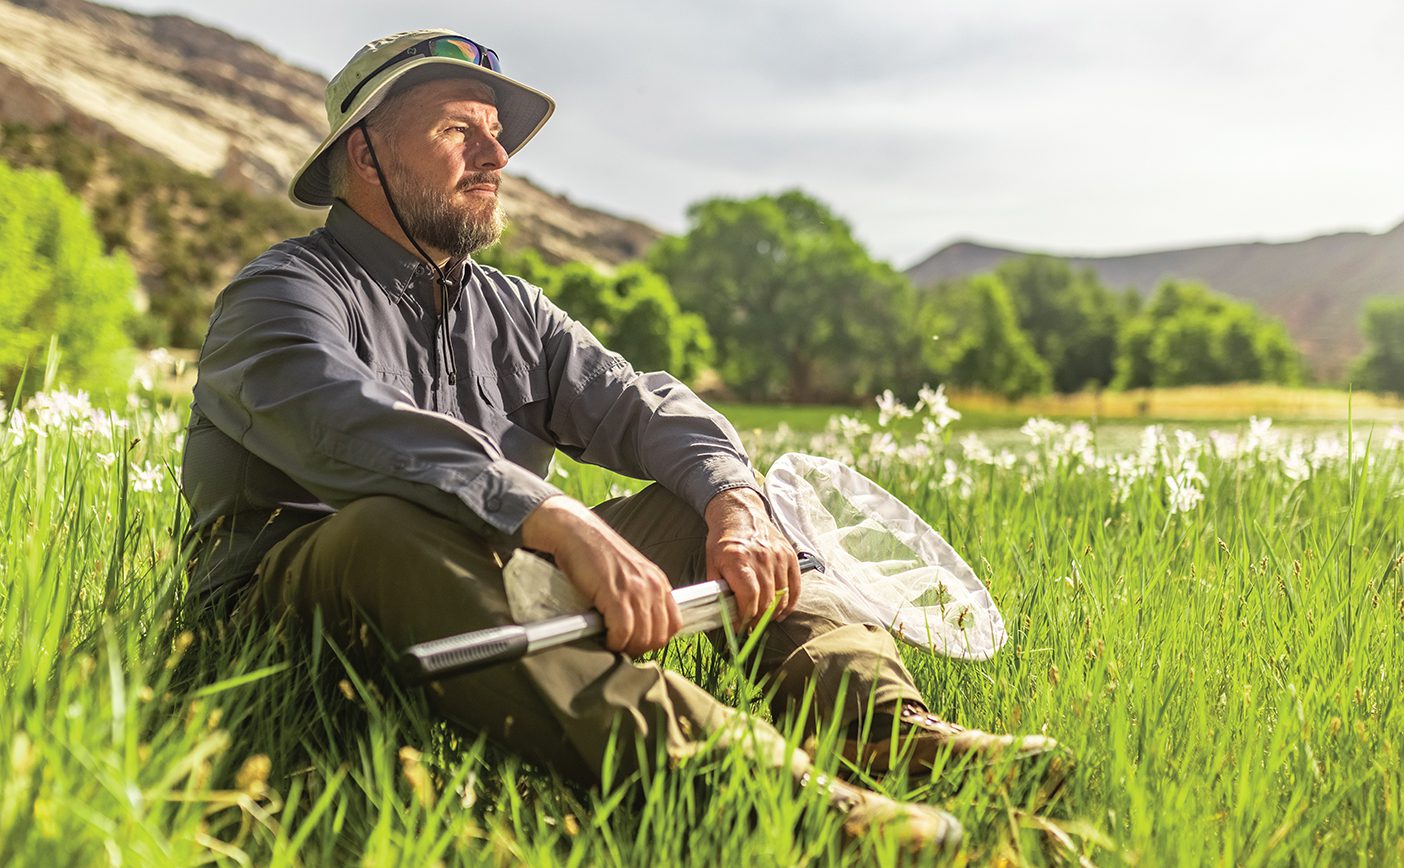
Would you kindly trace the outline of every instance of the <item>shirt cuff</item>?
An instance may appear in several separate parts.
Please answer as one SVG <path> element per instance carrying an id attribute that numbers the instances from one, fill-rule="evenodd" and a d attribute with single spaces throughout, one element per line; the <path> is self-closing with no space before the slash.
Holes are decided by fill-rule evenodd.
<path id="1" fill-rule="evenodd" d="M 458 494 L 466 506 L 512 543 L 519 542 L 520 529 L 529 514 L 547 498 L 562 493 L 556 486 L 552 485 L 525 468 L 507 460 L 496 460 L 480 473 Z"/>
<path id="2" fill-rule="evenodd" d="M 704 460 L 682 477 L 677 496 L 691 505 L 699 516 L 704 515 L 706 506 L 714 496 L 726 490 L 743 487 L 749 487 L 759 492 L 764 500 L 764 492 L 760 489 L 755 472 L 747 463 L 731 456 L 720 456 Z"/>

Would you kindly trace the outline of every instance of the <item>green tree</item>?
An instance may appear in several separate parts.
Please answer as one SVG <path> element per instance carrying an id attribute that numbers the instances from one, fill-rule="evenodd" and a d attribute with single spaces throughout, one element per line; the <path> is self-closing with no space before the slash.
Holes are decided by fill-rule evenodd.
<path id="1" fill-rule="evenodd" d="M 1116 360 L 1116 387 L 1137 388 L 1261 381 L 1295 384 L 1301 380 L 1301 358 L 1280 322 L 1268 318 L 1250 304 L 1229 299 L 1196 282 L 1170 280 L 1163 283 L 1145 305 L 1122 325 Z"/>
<path id="2" fill-rule="evenodd" d="M 915 296 L 908 280 L 886 264 L 874 261 L 854 237 L 848 225 L 825 206 L 798 190 L 744 200 L 717 198 L 694 204 L 689 210 L 690 228 L 686 235 L 664 239 L 651 253 L 649 263 L 668 280 L 683 308 L 700 312 L 716 344 L 720 372 L 727 383 L 745 398 L 799 400 L 846 399 L 884 387 L 912 369 L 917 350 L 914 335 Z"/>
<path id="3" fill-rule="evenodd" d="M 1065 260 L 1043 255 L 1034 255 L 1007 260 L 995 272 L 1007 288 L 1018 313 L 1019 325 L 1028 336 L 1035 350 L 1049 365 L 1054 390 L 1061 392 L 1073 392 L 1089 386 L 1105 386 L 1112 381 L 1119 332 L 1129 312 L 1127 302 L 1101 285 L 1092 269 L 1073 270 Z"/>
<path id="4" fill-rule="evenodd" d="M 27 367 L 32 372 L 43 363 L 42 353 L 52 335 L 57 337 L 64 369 L 74 385 L 105 391 L 123 385 L 130 370 L 126 356 L 131 347 L 124 329 L 133 314 L 134 272 L 124 256 L 106 256 L 100 239 L 81 203 L 66 191 L 59 177 L 49 172 L 13 169 L 0 161 L 0 388 L 11 394 Z"/>
<path id="5" fill-rule="evenodd" d="M 712 362 L 712 340 L 700 315 L 683 312 L 664 278 L 639 263 L 629 263 L 610 275 L 583 263 L 570 263 L 557 267 L 547 264 L 534 250 L 511 250 L 499 245 L 474 256 L 479 261 L 537 284 L 558 305 L 587 328 L 609 348 L 621 354 L 640 370 L 664 370 L 684 380 L 692 380 Z"/>
<path id="6" fill-rule="evenodd" d="M 1049 391 L 1052 380 L 1049 365 L 1037 353 L 1028 335 L 1021 329 L 1016 308 L 1008 288 L 996 274 L 977 276 L 942 287 L 930 297 L 924 307 L 923 325 L 932 329 L 937 339 L 927 349 L 926 360 L 934 378 L 961 387 L 983 389 L 1013 400 L 1026 395 Z"/>
<path id="7" fill-rule="evenodd" d="M 1350 376 L 1353 385 L 1368 390 L 1404 394 L 1404 297 L 1385 297 L 1369 300 L 1364 307 L 1361 324 L 1367 348 L 1353 364 Z"/>

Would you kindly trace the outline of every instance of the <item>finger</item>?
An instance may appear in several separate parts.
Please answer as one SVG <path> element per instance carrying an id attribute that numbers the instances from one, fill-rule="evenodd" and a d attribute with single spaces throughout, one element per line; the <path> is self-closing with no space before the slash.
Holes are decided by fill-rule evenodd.
<path id="1" fill-rule="evenodd" d="M 607 631 L 605 644 L 608 649 L 615 652 L 628 653 L 627 649 L 631 638 L 634 632 L 634 613 L 627 604 L 614 604 L 605 615 L 605 619 Z"/>
<path id="2" fill-rule="evenodd" d="M 796 608 L 801 590 L 801 573 L 797 557 L 793 550 L 787 550 L 785 556 L 785 576 L 787 591 L 787 597 L 784 603 L 784 609 L 781 617 L 788 617 Z"/>
<path id="3" fill-rule="evenodd" d="M 749 625 L 753 623 L 760 611 L 760 596 L 761 592 L 758 578 L 753 568 L 748 564 L 742 564 L 723 574 L 723 576 L 736 598 L 738 619 L 741 623 Z"/>
<path id="4" fill-rule="evenodd" d="M 664 611 L 665 615 L 666 632 L 665 643 L 679 633 L 683 626 L 683 621 L 679 607 L 672 593 L 671 585 L 669 585 L 665 593 Z"/>
<path id="5" fill-rule="evenodd" d="M 654 648 L 652 643 L 654 638 L 652 605 L 649 599 L 634 598 L 630 604 L 633 616 L 633 622 L 634 628 L 628 644 L 627 653 L 631 656 L 636 657 Z"/>
<path id="6" fill-rule="evenodd" d="M 648 606 L 649 630 L 646 636 L 641 635 L 640 640 L 646 642 L 648 650 L 654 650 L 664 647 L 671 635 L 668 630 L 669 618 L 667 606 L 669 594 L 667 590 L 667 584 L 659 575 L 651 584 L 650 593 L 646 600 L 640 602 Z"/>

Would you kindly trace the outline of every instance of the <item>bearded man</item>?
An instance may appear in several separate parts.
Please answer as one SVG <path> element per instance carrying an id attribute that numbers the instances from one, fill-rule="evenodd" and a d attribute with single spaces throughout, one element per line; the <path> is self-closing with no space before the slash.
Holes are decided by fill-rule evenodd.
<path id="1" fill-rule="evenodd" d="M 760 661 L 780 715 L 813 688 L 815 719 L 836 720 L 908 740 L 907 756 L 924 763 L 946 750 L 1044 751 L 1052 742 L 964 731 L 931 718 L 888 633 L 878 625 L 838 624 L 794 611 L 800 575 L 794 551 L 770 517 L 733 427 L 670 375 L 637 372 L 527 282 L 476 263 L 470 254 L 497 241 L 503 226 L 497 187 L 510 157 L 541 129 L 555 107 L 549 97 L 503 75 L 496 53 L 450 30 L 400 33 L 366 45 L 327 86 L 330 132 L 293 179 L 290 196 L 302 206 L 330 206 L 324 229 L 276 245 L 245 267 L 218 298 L 201 356 L 182 474 L 197 543 L 191 599 L 249 630 L 286 617 L 305 622 L 317 611 L 344 642 L 372 631 L 392 649 L 509 621 L 501 557 L 519 545 L 547 554 L 605 617 L 607 640 L 577 642 L 507 665 L 445 680 L 428 698 L 439 713 L 569 777 L 599 780 L 612 734 L 643 740 L 650 749 L 617 751 L 625 767 L 657 752 L 680 761 L 724 729 L 722 743 L 745 741 L 756 761 L 811 783 L 808 756 L 791 750 L 769 725 L 740 715 L 676 673 L 632 658 L 663 646 L 681 625 L 671 585 L 720 578 L 735 592 L 741 619 L 751 623 L 779 597 L 776 620 L 765 632 Z M 825 780 L 829 800 L 853 833 L 880 821 L 913 843 L 950 845 L 960 838 L 960 824 L 934 807 L 898 804 L 864 790 Z M 641 493 L 588 508 L 543 480 L 554 451 L 656 483 Z M 851 758 L 867 764 L 896 752 L 881 735 L 876 743 L 848 742 Z"/>

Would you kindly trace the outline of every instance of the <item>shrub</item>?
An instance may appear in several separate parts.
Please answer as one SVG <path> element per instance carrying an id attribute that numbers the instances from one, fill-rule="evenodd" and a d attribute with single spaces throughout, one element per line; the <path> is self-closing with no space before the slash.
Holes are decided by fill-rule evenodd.
<path id="1" fill-rule="evenodd" d="M 124 255 L 106 256 L 101 238 L 79 200 L 68 193 L 58 176 L 49 172 L 13 169 L 0 161 L 0 388 L 12 395 L 26 370 L 42 367 L 44 349 L 54 335 L 72 384 L 103 392 L 126 383 L 130 345 L 124 329 L 133 313 L 134 273 Z M 32 375 L 25 379 L 33 387 L 38 379 Z"/>

